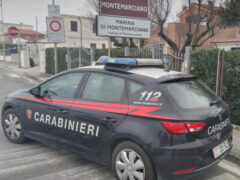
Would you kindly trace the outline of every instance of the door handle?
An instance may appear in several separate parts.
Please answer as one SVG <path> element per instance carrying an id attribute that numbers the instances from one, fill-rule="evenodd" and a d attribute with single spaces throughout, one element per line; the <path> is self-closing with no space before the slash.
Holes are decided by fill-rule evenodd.
<path id="1" fill-rule="evenodd" d="M 116 123 L 118 121 L 116 119 L 109 117 L 105 117 L 104 120 L 105 122 L 112 123 Z"/>
<path id="2" fill-rule="evenodd" d="M 57 109 L 57 112 L 63 114 L 67 114 L 69 112 L 64 110 L 59 109 L 58 111 Z"/>
<path id="3" fill-rule="evenodd" d="M 69 113 L 67 112 L 69 111 L 65 111 L 65 110 L 52 107 L 47 108 L 52 111 L 54 111 L 58 113 L 65 114 Z"/>

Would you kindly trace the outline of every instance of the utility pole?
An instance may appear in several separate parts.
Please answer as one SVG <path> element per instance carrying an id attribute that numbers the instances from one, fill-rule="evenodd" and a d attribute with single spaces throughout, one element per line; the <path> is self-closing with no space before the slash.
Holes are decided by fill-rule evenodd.
<path id="1" fill-rule="evenodd" d="M 82 44 L 83 38 L 82 40 L 83 36 L 82 38 L 83 34 L 82 29 L 82 21 L 81 16 L 79 16 L 80 30 L 80 39 L 79 54 L 79 67 L 82 66 Z"/>
<path id="2" fill-rule="evenodd" d="M 57 43 L 54 43 L 54 55 L 55 69 L 55 74 L 59 73 L 58 72 L 58 68 L 56 67 L 58 67 L 57 58 Z M 52 0 L 53 5 L 55 5 L 55 0 Z"/>
<path id="3" fill-rule="evenodd" d="M 3 35 L 2 42 L 3 42 L 2 45 L 4 60 L 5 62 L 6 58 L 5 55 L 6 57 L 5 50 L 5 38 L 4 29 L 4 25 L 3 10 L 3 0 L 0 1 L 1 5 L 0 3 L 1 7 L 1 11 L 2 23 L 2 37 Z"/>
<path id="4" fill-rule="evenodd" d="M 36 57 L 36 55 L 39 62 L 39 58 L 38 45 L 38 18 L 36 15 L 36 54 L 35 58 Z"/>

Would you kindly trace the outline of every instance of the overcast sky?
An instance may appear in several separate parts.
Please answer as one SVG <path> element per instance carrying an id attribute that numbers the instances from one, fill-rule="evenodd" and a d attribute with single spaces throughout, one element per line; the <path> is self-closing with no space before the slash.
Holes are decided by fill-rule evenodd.
<path id="1" fill-rule="evenodd" d="M 35 29 L 36 20 L 36 16 L 38 16 L 38 23 L 39 21 L 38 27 L 39 31 L 44 32 L 46 31 L 46 26 L 45 17 L 47 16 L 48 12 L 47 5 L 52 3 L 52 0 L 2 0 L 3 4 L 4 22 L 11 23 L 21 23 L 33 25 Z M 87 0 L 55 0 L 56 4 L 60 5 L 61 10 L 61 14 L 66 14 L 86 16 L 88 14 L 89 8 L 87 5 Z M 182 2 L 185 0 L 173 0 L 172 14 L 170 19 L 174 19 L 175 15 L 178 13 L 181 8 Z"/>

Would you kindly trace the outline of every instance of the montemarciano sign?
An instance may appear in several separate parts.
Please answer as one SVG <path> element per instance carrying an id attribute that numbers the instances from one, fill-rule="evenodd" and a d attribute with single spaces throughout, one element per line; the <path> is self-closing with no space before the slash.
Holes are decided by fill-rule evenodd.
<path id="1" fill-rule="evenodd" d="M 148 17 L 148 0 L 100 0 L 100 14 L 104 15 L 121 16 L 139 18 L 143 18 L 147 19 Z"/>

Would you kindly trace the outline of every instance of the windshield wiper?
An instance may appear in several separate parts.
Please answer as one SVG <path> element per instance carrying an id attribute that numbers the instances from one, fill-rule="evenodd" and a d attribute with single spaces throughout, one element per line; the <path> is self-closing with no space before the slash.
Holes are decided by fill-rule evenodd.
<path id="1" fill-rule="evenodd" d="M 212 106 L 222 101 L 221 100 L 221 99 L 218 100 L 210 102 L 210 104 L 208 105 Z"/>

